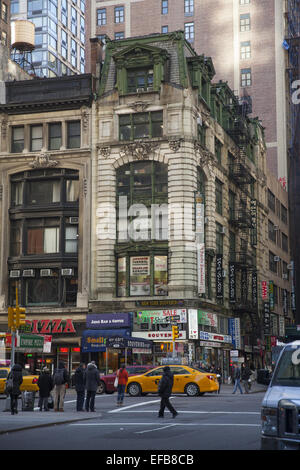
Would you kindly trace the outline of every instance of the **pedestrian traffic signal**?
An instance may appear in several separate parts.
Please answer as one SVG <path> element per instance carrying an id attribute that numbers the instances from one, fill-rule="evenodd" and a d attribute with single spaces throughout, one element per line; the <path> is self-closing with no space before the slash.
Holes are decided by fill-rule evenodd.
<path id="1" fill-rule="evenodd" d="M 25 308 L 22 308 L 18 306 L 13 310 L 15 310 L 16 318 L 16 327 L 18 330 L 20 326 L 26 324 L 25 318 L 26 318 L 25 312 L 26 312 Z"/>
<path id="2" fill-rule="evenodd" d="M 177 325 L 173 325 L 172 328 L 172 333 L 173 341 L 179 338 L 179 327 Z"/>
<path id="3" fill-rule="evenodd" d="M 8 327 L 11 329 L 15 329 L 16 327 L 16 313 L 14 308 L 12 307 L 8 307 Z"/>

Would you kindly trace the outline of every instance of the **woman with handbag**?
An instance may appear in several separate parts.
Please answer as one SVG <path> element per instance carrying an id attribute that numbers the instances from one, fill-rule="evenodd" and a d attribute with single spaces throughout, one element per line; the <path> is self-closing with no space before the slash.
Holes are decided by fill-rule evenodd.
<path id="1" fill-rule="evenodd" d="M 128 381 L 128 373 L 125 367 L 125 365 L 122 365 L 120 369 L 118 370 L 116 380 L 117 378 L 117 390 L 118 394 L 117 401 L 117 406 L 122 406 L 123 404 L 124 396 L 126 385 Z M 115 381 L 115 385 L 116 387 L 116 383 Z"/>
<path id="2" fill-rule="evenodd" d="M 19 364 L 15 364 L 12 368 L 7 378 L 6 383 L 6 393 L 10 395 L 11 401 L 11 415 L 13 415 L 18 413 L 18 408 L 17 410 L 18 404 L 18 397 L 20 394 L 20 385 L 21 385 L 23 381 L 22 372 L 22 368 Z"/>

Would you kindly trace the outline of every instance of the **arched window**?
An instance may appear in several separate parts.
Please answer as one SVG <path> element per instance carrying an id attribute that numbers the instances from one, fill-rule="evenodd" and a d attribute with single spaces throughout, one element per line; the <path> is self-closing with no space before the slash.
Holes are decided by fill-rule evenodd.
<path id="1" fill-rule="evenodd" d="M 153 161 L 131 162 L 117 169 L 117 186 L 116 193 L 117 197 L 118 233 L 118 239 L 116 247 L 117 289 L 117 296 L 156 296 L 167 295 L 168 269 L 168 211 L 167 207 L 168 195 L 168 176 L 167 165 Z"/>

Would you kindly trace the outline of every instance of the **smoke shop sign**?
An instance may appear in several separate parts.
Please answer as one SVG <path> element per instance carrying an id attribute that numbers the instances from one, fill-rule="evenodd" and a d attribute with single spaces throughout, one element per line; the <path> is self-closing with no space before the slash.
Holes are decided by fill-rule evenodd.
<path id="1" fill-rule="evenodd" d="M 52 320 L 48 319 L 43 320 L 38 320 L 26 321 L 26 325 L 27 324 L 31 326 L 31 333 L 36 334 L 65 334 L 76 333 L 76 331 L 72 319 L 65 319 L 67 320 L 60 319 L 56 319 Z"/>

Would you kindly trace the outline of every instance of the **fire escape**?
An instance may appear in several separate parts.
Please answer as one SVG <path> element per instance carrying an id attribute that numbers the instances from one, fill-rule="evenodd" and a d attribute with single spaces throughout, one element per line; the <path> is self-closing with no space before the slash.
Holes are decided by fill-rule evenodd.
<path id="1" fill-rule="evenodd" d="M 235 286 L 235 297 L 230 299 L 232 303 L 232 308 L 237 316 L 248 314 L 250 318 L 252 331 L 248 333 L 253 338 L 251 342 L 254 345 L 260 329 L 258 312 L 257 291 L 257 287 L 255 292 L 255 285 L 257 286 L 257 276 L 256 256 L 254 250 L 252 250 L 256 243 L 255 239 L 251 236 L 254 229 L 252 215 L 250 210 L 253 200 L 256 208 L 256 201 L 250 197 L 250 186 L 255 180 L 251 174 L 250 166 L 248 165 L 247 148 L 251 141 L 251 136 L 249 126 L 247 122 L 247 104 L 236 101 L 232 106 L 234 106 L 233 112 L 235 117 L 230 129 L 226 130 L 239 149 L 237 158 L 232 158 L 229 164 L 229 177 L 239 190 L 238 200 L 230 210 L 229 223 L 234 229 L 235 234 L 239 236 L 240 241 L 238 250 L 230 252 L 230 271 L 234 270 Z"/>

